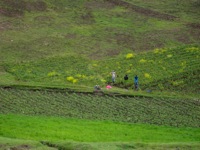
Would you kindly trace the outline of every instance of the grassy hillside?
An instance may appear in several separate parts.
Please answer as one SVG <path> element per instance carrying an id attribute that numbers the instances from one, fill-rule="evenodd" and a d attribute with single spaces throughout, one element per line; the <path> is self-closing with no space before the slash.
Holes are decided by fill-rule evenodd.
<path id="1" fill-rule="evenodd" d="M 162 126 L 145 125 L 137 124 L 116 123 L 107 121 L 97 121 L 74 119 L 70 119 L 54 117 L 39 117 L 27 116 L 19 115 L 21 116 L 13 115 L 0 115 L 1 119 L 5 121 L 1 123 L 1 129 L 3 129 L 2 136 L 13 138 L 27 139 L 31 140 L 42 141 L 56 141 L 69 140 L 80 142 L 124 142 L 133 141 L 137 143 L 141 141 L 148 143 L 157 143 L 188 142 L 195 143 L 199 142 L 199 129 L 195 128 L 178 128 Z"/>
<path id="2" fill-rule="evenodd" d="M 178 127 L 199 127 L 199 119 L 200 112 L 199 107 L 199 103 L 198 99 L 194 99 L 162 98 L 158 97 L 146 98 L 137 97 L 107 96 L 101 96 L 89 94 L 72 94 L 64 92 L 40 91 L 28 91 L 24 90 L 4 89 L 0 89 L 1 104 L 0 109 L 0 113 L 7 114 L 11 113 L 15 114 L 30 115 L 59 116 L 64 117 L 70 117 L 75 118 L 97 120 L 110 120 L 119 122 L 140 123 L 160 125 L 164 125 Z"/>
<path id="3" fill-rule="evenodd" d="M 0 107 L 0 128 L 1 126 L 0 135 L 3 137 L 15 138 L 24 140 L 18 141 L 2 138 L 0 144 L 2 148 L 11 147 L 19 148 L 24 147 L 32 148 L 33 147 L 48 149 L 45 145 L 50 147 L 66 149 L 70 148 L 74 149 L 78 147 L 81 149 L 126 149 L 142 149 L 146 148 L 151 149 L 172 149 L 176 148 L 187 149 L 198 149 L 200 145 L 198 144 L 200 139 L 199 130 L 199 100 L 195 99 L 153 98 L 125 97 L 105 96 L 101 96 L 89 94 L 81 94 L 41 90 L 32 91 L 28 90 L 10 89 L 0 89 L 1 104 Z"/>
<path id="4" fill-rule="evenodd" d="M 184 91 L 196 93 L 199 91 L 198 81 L 199 77 L 199 26 L 197 18 L 199 17 L 198 2 L 184 1 L 179 5 L 175 5 L 178 1 L 170 1 L 163 3 L 156 1 L 150 1 L 146 4 L 141 1 L 115 1 L 109 0 L 89 1 L 85 0 L 73 2 L 69 1 L 55 1 L 51 0 L 41 1 L 29 1 L 21 0 L 16 2 L 1 0 L 1 9 L 0 13 L 1 17 L 0 24 L 1 35 L 0 48 L 1 52 L 0 57 L 1 85 L 13 83 L 18 84 L 32 81 L 37 82 L 43 82 L 50 85 L 65 85 L 71 83 L 65 78 L 73 76 L 72 82 L 78 85 L 84 85 L 93 86 L 98 83 L 103 86 L 110 81 L 109 73 L 113 70 L 117 71 L 118 77 L 116 86 L 125 87 L 121 83 L 125 74 L 129 75 L 131 79 L 127 86 L 131 88 L 133 75 L 138 74 L 140 78 L 141 89 L 172 90 Z M 136 55 L 133 59 L 127 60 L 125 58 L 128 53 Z M 139 53 L 139 51 L 155 50 L 148 53 Z M 192 44 L 194 45 L 184 46 L 187 44 Z M 187 88 L 192 86 L 194 88 Z"/>
<path id="5" fill-rule="evenodd" d="M 164 1 L 154 0 L 43 0 L 0 0 L 0 136 L 0 149 L 10 149 L 14 150 L 27 149 L 53 149 L 93 149 L 123 150 L 138 149 L 200 149 L 199 142 L 200 138 L 199 131 L 200 120 L 199 116 L 200 66 L 200 5 L 199 0 L 170 0 Z M 106 91 L 105 86 L 111 82 L 111 70 L 116 70 L 117 77 L 112 89 Z M 135 75 L 139 75 L 139 90 L 133 90 L 133 79 Z M 93 93 L 93 86 L 99 84 L 102 88 L 101 92 Z M 125 83 L 123 79 L 126 73 L 130 79 Z"/>
<path id="6" fill-rule="evenodd" d="M 6 71 L 13 75 L 19 83 L 25 83 L 34 81 L 40 83 L 44 83 L 47 85 L 60 85 L 65 86 L 68 84 L 93 86 L 97 84 L 103 86 L 111 81 L 111 76 L 110 72 L 116 69 L 117 75 L 115 86 L 123 88 L 125 87 L 130 89 L 133 88 L 133 79 L 136 74 L 139 76 L 140 88 L 142 90 L 146 90 L 148 89 L 153 90 L 177 92 L 198 93 L 200 89 L 199 82 L 200 77 L 199 73 L 200 63 L 199 59 L 200 53 L 199 47 L 195 46 L 186 46 L 182 47 L 171 49 L 156 49 L 150 52 L 137 54 L 133 53 L 129 53 L 125 55 L 121 55 L 117 57 L 111 59 L 107 59 L 96 61 L 89 60 L 88 58 L 70 54 L 61 56 L 57 56 L 49 58 L 36 61 L 32 61 L 21 63 L 15 64 L 11 63 L 6 65 L 5 66 Z M 125 74 L 128 74 L 129 78 L 125 85 L 123 78 Z M 132 56 L 129 58 L 128 56 Z"/>

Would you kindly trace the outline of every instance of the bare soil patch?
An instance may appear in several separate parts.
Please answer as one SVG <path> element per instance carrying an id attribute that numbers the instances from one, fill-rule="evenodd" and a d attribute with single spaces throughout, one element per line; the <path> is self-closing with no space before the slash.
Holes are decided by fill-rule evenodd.
<path id="1" fill-rule="evenodd" d="M 188 31 L 190 32 L 190 33 L 194 39 L 194 40 L 199 41 L 200 41 L 200 30 L 198 29 L 192 29 Z"/>
<path id="2" fill-rule="evenodd" d="M 115 4 L 105 1 L 106 2 L 101 2 L 97 0 L 93 0 L 95 1 L 90 1 L 85 3 L 85 7 L 91 9 L 99 9 L 100 8 L 111 9 L 115 7 Z"/>
<path id="3" fill-rule="evenodd" d="M 87 7 L 86 12 L 86 13 L 81 15 L 80 20 L 79 19 L 78 23 L 85 24 L 91 24 L 95 22 L 94 16 L 93 15 L 91 9 L 88 9 Z"/>
<path id="4" fill-rule="evenodd" d="M 16 17 L 23 16 L 25 10 L 26 11 L 45 11 L 47 8 L 47 6 L 45 2 L 41 1 L 37 0 L 39 1 L 31 2 L 27 2 L 23 0 L 16 0 L 18 1 L 10 0 L 2 0 L 2 5 L 0 9 L 0 14 L 10 17 Z"/>
<path id="5" fill-rule="evenodd" d="M 19 17 L 23 15 L 25 13 L 23 11 L 19 10 L 13 10 L 15 9 L 12 10 L 8 8 L 7 9 L 1 8 L 0 9 L 0 15 L 2 15 L 10 17 Z"/>
<path id="6" fill-rule="evenodd" d="M 42 22 L 49 22 L 53 21 L 53 17 L 49 16 L 38 16 L 34 18 L 35 21 Z"/>
<path id="7" fill-rule="evenodd" d="M 109 2 L 117 6 L 122 6 L 132 10 L 133 11 L 137 12 L 138 13 L 142 14 L 146 16 L 157 18 L 159 19 L 172 21 L 176 19 L 178 17 L 176 17 L 172 15 L 161 13 L 153 10 L 140 7 L 129 3 L 121 0 L 105 0 L 103 1 Z"/>
<path id="8" fill-rule="evenodd" d="M 194 29 L 200 29 L 200 23 L 188 23 L 187 26 Z"/>
<path id="9" fill-rule="evenodd" d="M 10 150 L 28 150 L 32 148 L 28 145 L 18 145 L 20 146 L 12 147 L 11 146 Z"/>
<path id="10" fill-rule="evenodd" d="M 135 36 L 131 34 L 125 33 L 117 33 L 113 36 L 110 36 L 110 39 L 113 39 L 119 46 L 123 46 L 125 48 L 131 49 L 137 52 L 152 50 L 152 49 L 165 47 L 168 42 L 176 42 L 184 44 L 191 44 L 195 41 L 191 40 L 194 39 L 196 42 L 199 38 L 200 41 L 200 29 L 199 31 L 195 31 L 198 29 L 193 29 L 177 28 L 173 28 L 175 29 L 167 30 L 156 30 L 148 32 L 146 32 L 140 35 Z"/>
<path id="11" fill-rule="evenodd" d="M 64 38 L 69 39 L 74 39 L 78 36 L 77 35 L 73 33 L 70 33 L 64 36 L 66 37 Z"/>
<path id="12" fill-rule="evenodd" d="M 130 49 L 134 49 L 134 46 L 136 42 L 134 36 L 128 34 L 116 33 L 114 38 L 115 38 L 117 44 L 119 45 L 123 45 Z"/>
<path id="13" fill-rule="evenodd" d="M 31 11 L 45 11 L 47 8 L 47 6 L 45 2 L 41 1 L 37 1 L 35 2 L 28 2 L 24 3 L 26 4 L 26 10 Z"/>
<path id="14" fill-rule="evenodd" d="M 120 49 L 112 49 L 102 50 L 100 46 L 97 44 L 97 46 L 98 50 L 94 52 L 89 55 L 89 58 L 95 60 L 101 59 L 109 56 L 113 57 L 118 55 L 120 53 Z"/>
<path id="15" fill-rule="evenodd" d="M 2 31 L 12 29 L 12 23 L 8 21 L 3 21 L 5 22 L 0 22 L 0 31 Z"/>

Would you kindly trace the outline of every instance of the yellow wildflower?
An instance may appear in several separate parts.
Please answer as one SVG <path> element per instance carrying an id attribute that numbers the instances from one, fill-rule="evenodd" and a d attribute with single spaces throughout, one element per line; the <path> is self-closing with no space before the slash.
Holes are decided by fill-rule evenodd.
<path id="1" fill-rule="evenodd" d="M 107 81 L 105 79 L 101 79 L 101 82 L 105 83 Z"/>
<path id="2" fill-rule="evenodd" d="M 129 53 L 126 55 L 126 59 L 130 59 L 135 57 L 135 55 L 131 53 Z"/>
<path id="3" fill-rule="evenodd" d="M 74 79 L 74 77 L 70 76 L 68 78 L 67 76 L 67 81 L 71 81 L 71 83 Z"/>
<path id="4" fill-rule="evenodd" d="M 60 75 L 55 71 L 51 71 L 53 72 L 49 72 L 47 75 L 48 77 L 52 77 L 58 75 Z"/>
<path id="5" fill-rule="evenodd" d="M 144 75 L 145 78 L 151 78 L 150 74 L 146 73 Z"/>
<path id="6" fill-rule="evenodd" d="M 77 79 L 73 79 L 72 82 L 72 83 L 76 83 L 78 80 Z"/>

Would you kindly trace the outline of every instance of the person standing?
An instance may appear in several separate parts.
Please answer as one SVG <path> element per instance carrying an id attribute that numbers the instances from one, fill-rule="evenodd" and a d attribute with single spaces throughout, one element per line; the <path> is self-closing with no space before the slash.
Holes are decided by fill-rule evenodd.
<path id="1" fill-rule="evenodd" d="M 124 85 L 126 89 L 127 87 L 128 77 L 127 73 L 124 77 Z"/>
<path id="2" fill-rule="evenodd" d="M 136 91 L 138 88 L 138 79 L 139 81 L 137 74 L 134 78 L 134 83 Z"/>
<path id="3" fill-rule="evenodd" d="M 125 75 L 124 78 L 125 81 L 129 80 L 128 79 L 128 75 Z"/>
<path id="4" fill-rule="evenodd" d="M 116 76 L 116 72 L 114 70 L 111 72 L 112 78 L 112 83 L 115 83 Z"/>

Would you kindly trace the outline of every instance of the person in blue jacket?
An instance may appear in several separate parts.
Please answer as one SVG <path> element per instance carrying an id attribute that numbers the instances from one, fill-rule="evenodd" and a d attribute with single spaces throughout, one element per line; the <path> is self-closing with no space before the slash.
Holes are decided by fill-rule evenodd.
<path id="1" fill-rule="evenodd" d="M 134 81 L 135 89 L 138 89 L 138 78 L 137 74 L 134 78 Z"/>

